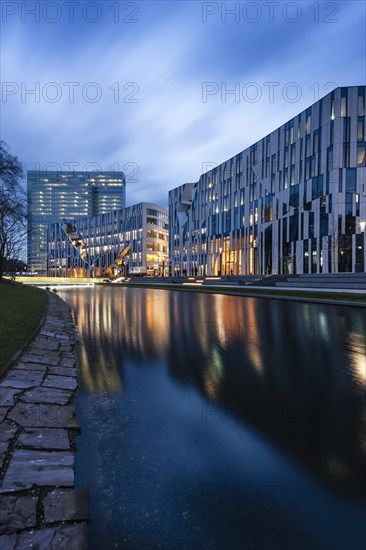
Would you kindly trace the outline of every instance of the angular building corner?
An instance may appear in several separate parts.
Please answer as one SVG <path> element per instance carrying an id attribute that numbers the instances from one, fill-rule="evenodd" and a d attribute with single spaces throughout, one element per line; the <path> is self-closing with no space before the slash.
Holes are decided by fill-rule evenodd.
<path id="1" fill-rule="evenodd" d="M 188 183 L 169 191 L 169 251 L 172 273 L 176 275 L 226 275 L 361 272 L 365 272 L 366 178 L 366 158 L 365 85 L 338 88 L 247 149 L 202 175 L 197 183 Z"/>
<path id="2" fill-rule="evenodd" d="M 48 226 L 47 275 L 61 277 L 118 277 L 118 275 L 152 275 L 161 276 L 168 275 L 168 211 L 155 204 L 143 202 L 125 208 L 107 212 L 99 215 L 54 222 Z"/>

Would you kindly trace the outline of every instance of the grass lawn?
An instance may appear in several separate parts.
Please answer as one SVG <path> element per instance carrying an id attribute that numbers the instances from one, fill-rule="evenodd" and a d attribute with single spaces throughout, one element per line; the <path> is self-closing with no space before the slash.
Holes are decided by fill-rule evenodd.
<path id="1" fill-rule="evenodd" d="M 0 367 L 2 367 L 10 358 L 28 339 L 36 328 L 44 312 L 47 301 L 47 296 L 45 290 L 30 286 L 25 286 L 19 283 L 0 282 Z"/>

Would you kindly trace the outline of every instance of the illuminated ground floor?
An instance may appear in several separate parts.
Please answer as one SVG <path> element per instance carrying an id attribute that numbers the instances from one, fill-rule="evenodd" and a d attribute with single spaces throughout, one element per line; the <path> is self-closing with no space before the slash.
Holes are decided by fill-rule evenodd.
<path id="1" fill-rule="evenodd" d="M 366 263 L 365 258 L 366 245 L 364 227 L 360 228 L 358 233 L 339 235 L 328 235 L 288 242 L 280 237 L 286 229 L 283 219 L 271 224 L 254 238 L 254 233 L 244 229 L 236 231 L 230 236 L 216 236 L 208 240 L 195 242 L 190 249 L 186 246 L 183 250 L 181 256 L 178 252 L 171 261 L 172 269 L 172 274 L 187 276 L 215 276 L 269 274 L 324 273 L 353 272 L 364 272 Z"/>

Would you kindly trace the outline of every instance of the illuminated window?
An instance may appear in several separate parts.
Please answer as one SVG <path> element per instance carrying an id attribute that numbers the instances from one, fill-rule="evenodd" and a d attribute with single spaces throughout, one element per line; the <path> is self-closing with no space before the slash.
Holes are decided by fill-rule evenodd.
<path id="1" fill-rule="evenodd" d="M 365 167 L 366 165 L 366 144 L 362 144 L 362 145 L 359 144 L 357 148 L 357 166 Z"/>

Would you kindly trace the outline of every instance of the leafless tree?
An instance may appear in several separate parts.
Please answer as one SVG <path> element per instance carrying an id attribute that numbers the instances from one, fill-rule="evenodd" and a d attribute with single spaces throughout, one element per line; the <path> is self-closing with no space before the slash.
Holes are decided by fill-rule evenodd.
<path id="1" fill-rule="evenodd" d="M 335 273 L 338 272 L 338 260 L 339 240 L 338 221 L 332 212 L 328 217 L 328 235 L 323 237 L 322 238 L 322 245 L 323 253 L 328 255 L 330 258 L 329 272 Z"/>
<path id="2" fill-rule="evenodd" d="M 6 267 L 11 260 L 18 260 L 22 250 L 27 230 L 26 195 L 21 183 L 21 179 L 23 175 L 23 169 L 17 157 L 9 153 L 8 148 L 4 141 L 0 141 L 0 279 L 3 277 Z"/>

